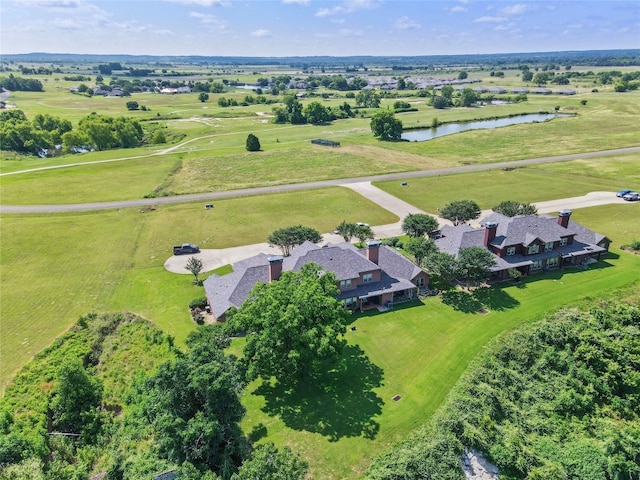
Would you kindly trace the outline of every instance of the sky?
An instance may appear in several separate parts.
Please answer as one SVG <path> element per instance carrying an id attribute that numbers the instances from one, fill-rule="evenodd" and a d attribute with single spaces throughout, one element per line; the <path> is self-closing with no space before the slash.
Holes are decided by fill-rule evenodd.
<path id="1" fill-rule="evenodd" d="M 251 0 L 0 0 L 0 54 L 40 52 L 56 53 L 161 55 L 246 56 L 264 57 L 329 55 L 334 56 L 368 55 L 397 56 L 535 52 L 640 48 L 640 0 L 521 1 L 425 0 Z"/>

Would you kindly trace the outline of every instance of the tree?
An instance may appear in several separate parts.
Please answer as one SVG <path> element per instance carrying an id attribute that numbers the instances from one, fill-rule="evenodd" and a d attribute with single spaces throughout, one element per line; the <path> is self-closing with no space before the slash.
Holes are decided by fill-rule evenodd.
<path id="1" fill-rule="evenodd" d="M 224 91 L 224 84 L 217 82 L 213 82 L 210 87 L 210 92 L 216 94 L 223 93 Z"/>
<path id="2" fill-rule="evenodd" d="M 429 272 L 438 276 L 439 276 L 442 281 L 447 284 L 451 284 L 455 278 L 458 268 L 458 264 L 456 259 L 453 255 L 443 252 L 436 251 L 427 255 L 424 263 Z"/>
<path id="3" fill-rule="evenodd" d="M 458 80 L 463 80 L 468 78 L 468 73 L 465 71 L 460 71 L 458 75 Z"/>
<path id="4" fill-rule="evenodd" d="M 267 240 L 270 245 L 280 247 L 284 256 L 289 256 L 294 247 L 308 241 L 315 243 L 321 242 L 322 237 L 319 231 L 311 227 L 307 227 L 300 225 L 299 225 L 276 230 L 270 234 Z"/>
<path id="5" fill-rule="evenodd" d="M 372 89 L 364 89 L 359 91 L 355 98 L 357 106 L 369 108 L 379 108 L 380 104 L 380 97 L 376 91 Z"/>
<path id="6" fill-rule="evenodd" d="M 459 101 L 459 105 L 463 107 L 470 107 L 476 103 L 478 99 L 478 94 L 470 88 L 464 88 L 460 95 Z"/>
<path id="7" fill-rule="evenodd" d="M 424 237 L 410 237 L 406 243 L 405 247 L 406 251 L 413 255 L 418 266 L 422 266 L 424 259 L 428 256 L 436 251 L 437 249 L 433 240 L 428 239 Z"/>
<path id="8" fill-rule="evenodd" d="M 403 220 L 402 227 L 403 232 L 411 237 L 422 237 L 438 230 L 439 226 L 437 219 L 431 215 L 418 213 L 419 214 L 410 214 Z"/>
<path id="9" fill-rule="evenodd" d="M 443 85 L 441 89 L 441 95 L 450 102 L 453 95 L 454 91 L 453 87 L 449 85 Z"/>
<path id="10" fill-rule="evenodd" d="M 357 227 L 356 223 L 347 223 L 344 219 L 341 224 L 336 227 L 336 232 L 344 238 L 345 242 L 350 242 L 355 235 Z"/>
<path id="11" fill-rule="evenodd" d="M 463 200 L 459 201 L 455 201 L 448 204 L 440 210 L 440 217 L 450 220 L 456 225 L 466 222 L 469 220 L 479 218 L 481 211 L 479 206 L 476 202 L 469 200 Z"/>
<path id="12" fill-rule="evenodd" d="M 390 140 L 398 141 L 401 138 L 403 125 L 401 121 L 395 118 L 394 114 L 389 111 L 383 111 L 375 114 L 372 118 L 370 124 L 373 135 L 385 141 Z"/>
<path id="13" fill-rule="evenodd" d="M 460 249 L 457 260 L 458 266 L 458 274 L 461 279 L 465 280 L 468 287 L 471 282 L 475 282 L 483 280 L 489 277 L 491 273 L 491 268 L 496 265 L 494 255 L 484 247 L 476 246 L 471 247 Z"/>
<path id="14" fill-rule="evenodd" d="M 500 203 L 492 208 L 493 211 L 504 215 L 510 217 L 514 217 L 518 215 L 537 215 L 537 208 L 533 204 L 523 203 L 508 200 Z"/>
<path id="15" fill-rule="evenodd" d="M 432 106 L 437 109 L 444 109 L 448 107 L 449 107 L 450 103 L 446 98 L 440 95 L 434 95 L 432 98 Z"/>
<path id="16" fill-rule="evenodd" d="M 249 134 L 247 137 L 246 142 L 246 150 L 251 152 L 260 151 L 261 147 L 261 145 L 258 138 L 253 134 Z"/>
<path id="17" fill-rule="evenodd" d="M 244 462 L 237 474 L 232 477 L 232 480 L 304 480 L 308 469 L 308 464 L 290 449 L 285 446 L 281 452 L 277 450 L 273 443 L 267 443 L 258 447 L 253 453 L 250 459 Z"/>
<path id="18" fill-rule="evenodd" d="M 188 260 L 186 264 L 185 268 L 189 271 L 194 275 L 194 283 L 201 286 L 201 280 L 200 282 L 199 275 L 203 269 L 203 265 L 202 261 L 194 256 L 191 256 Z"/>
<path id="19" fill-rule="evenodd" d="M 161 456 L 176 464 L 188 462 L 201 470 L 212 470 L 224 479 L 229 479 L 241 463 L 245 447 L 245 441 L 238 423 L 246 413 L 239 396 L 246 385 L 245 372 L 236 357 L 225 355 L 224 350 L 231 343 L 217 326 L 204 326 L 189 335 L 187 339 L 188 352 L 178 356 L 176 360 L 166 362 L 160 366 L 155 374 L 147 380 L 145 388 L 146 393 L 145 412 L 147 419 L 154 429 L 155 442 Z"/>
<path id="20" fill-rule="evenodd" d="M 244 303 L 227 321 L 225 326 L 232 332 L 247 332 L 243 358 L 248 367 L 248 378 L 253 379 L 259 377 L 268 380 L 272 377 L 283 383 L 299 380 L 303 377 L 314 373 L 322 362 L 337 360 L 345 344 L 346 323 L 347 313 L 342 302 L 337 299 L 339 292 L 335 275 L 331 272 L 324 272 L 320 266 L 311 262 L 304 265 L 300 271 L 284 271 L 278 281 L 267 283 L 257 283 Z"/>
<path id="21" fill-rule="evenodd" d="M 361 245 L 368 239 L 374 239 L 374 234 L 370 226 L 364 225 L 356 225 L 356 230 L 355 228 L 354 236 L 359 239 Z"/>
<path id="22" fill-rule="evenodd" d="M 331 118 L 328 110 L 320 102 L 314 101 L 307 104 L 303 111 L 303 114 L 306 118 L 307 122 L 314 124 L 319 124 L 328 122 Z"/>
<path id="23" fill-rule="evenodd" d="M 127 109 L 130 110 L 138 110 L 139 106 L 139 103 L 136 101 L 127 101 L 126 104 Z"/>
<path id="24" fill-rule="evenodd" d="M 532 81 L 534 74 L 532 71 L 528 70 L 522 72 L 522 81 L 524 82 L 528 82 Z"/>
<path id="25" fill-rule="evenodd" d="M 102 395 L 102 388 L 97 377 L 88 374 L 79 360 L 71 359 L 62 365 L 58 371 L 50 407 L 52 414 L 52 428 L 58 432 L 82 434 L 84 436 L 83 441 L 87 441 L 87 438 L 96 435 L 100 425 L 100 416 L 99 411 Z"/>
<path id="26" fill-rule="evenodd" d="M 207 102 L 209 100 L 209 96 L 208 93 L 204 92 L 201 92 L 198 97 L 199 101 L 203 103 Z"/>

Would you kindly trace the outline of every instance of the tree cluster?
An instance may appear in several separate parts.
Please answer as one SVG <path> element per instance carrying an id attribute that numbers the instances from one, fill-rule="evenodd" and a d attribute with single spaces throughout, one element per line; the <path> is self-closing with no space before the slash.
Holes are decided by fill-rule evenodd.
<path id="1" fill-rule="evenodd" d="M 302 103 L 294 96 L 288 95 L 283 98 L 284 107 L 274 107 L 273 112 L 274 116 L 273 123 L 280 124 L 290 123 L 293 124 L 304 124 L 308 123 L 315 124 L 323 124 L 341 118 L 348 118 L 356 116 L 347 102 L 345 102 L 336 109 L 331 107 L 326 107 L 317 101 L 312 101 L 303 107 Z"/>
<path id="2" fill-rule="evenodd" d="M 27 79 L 19 77 L 15 77 L 12 73 L 7 77 L 0 77 L 0 89 L 4 88 L 5 89 L 11 91 L 35 91 L 39 92 L 44 91 L 42 83 L 36 79 Z"/>
<path id="3" fill-rule="evenodd" d="M 243 359 L 246 363 L 250 380 L 259 377 L 268 380 L 274 376 L 280 383 L 289 383 L 312 377 L 324 362 L 336 361 L 346 343 L 343 336 L 346 332 L 346 311 L 342 302 L 336 298 L 339 293 L 336 276 L 331 272 L 322 271 L 321 266 L 308 262 L 297 272 L 285 271 L 276 282 L 262 283 L 255 286 L 245 303 L 231 316 L 226 325 L 232 333 L 243 332 L 247 333 Z"/>
<path id="4" fill-rule="evenodd" d="M 287 227 L 276 230 L 270 234 L 267 240 L 271 246 L 276 246 L 282 250 L 284 256 L 289 256 L 293 248 L 307 241 L 314 243 L 317 243 L 321 241 L 322 237 L 319 231 L 313 228 L 300 225 Z"/>
<path id="5" fill-rule="evenodd" d="M 481 212 L 479 205 L 474 201 L 470 200 L 462 200 L 460 201 L 455 201 L 448 204 L 439 210 L 440 216 L 453 222 L 455 226 L 473 219 L 476 219 L 480 216 Z"/>
<path id="6" fill-rule="evenodd" d="M 504 215 L 510 217 L 514 217 L 518 215 L 537 215 L 537 209 L 534 204 L 526 203 L 521 203 L 513 201 L 508 200 L 500 203 L 492 208 L 493 211 Z"/>
<path id="7" fill-rule="evenodd" d="M 0 112 L 0 149 L 43 156 L 52 154 L 56 145 L 61 145 L 63 135 L 72 130 L 71 122 L 46 114 L 37 114 L 30 123 L 22 110 L 5 110 Z"/>
<path id="8" fill-rule="evenodd" d="M 242 434 L 239 425 L 245 411 L 239 399 L 247 381 L 244 363 L 224 352 L 230 341 L 219 326 L 204 326 L 187 337 L 185 352 L 174 348 L 172 339 L 142 319 L 128 314 L 81 317 L 72 329 L 36 358 L 16 376 L 0 404 L 0 479 L 75 480 L 99 476 L 109 479 L 131 479 L 150 478 L 159 473 L 172 470 L 181 478 L 187 480 L 240 480 L 252 478 L 302 480 L 306 474 L 307 464 L 288 448 L 279 451 L 270 443 L 253 450 L 250 441 Z"/>
<path id="9" fill-rule="evenodd" d="M 386 478 L 426 478 L 463 479 L 459 458 L 463 447 L 473 447 L 483 451 L 500 469 L 502 477 L 517 479 L 556 479 L 631 480 L 640 477 L 640 385 L 637 366 L 640 361 L 640 338 L 637 334 L 640 312 L 638 305 L 609 300 L 592 306 L 590 310 L 569 309 L 498 339 L 491 349 L 485 351 L 453 389 L 447 402 L 435 416 L 433 421 L 377 459 L 368 472 L 368 478 L 375 480 Z"/>

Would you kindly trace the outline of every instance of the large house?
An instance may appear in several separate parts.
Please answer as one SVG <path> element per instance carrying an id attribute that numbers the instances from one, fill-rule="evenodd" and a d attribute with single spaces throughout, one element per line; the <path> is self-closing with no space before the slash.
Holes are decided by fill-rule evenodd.
<path id="1" fill-rule="evenodd" d="M 585 265 L 593 261 L 598 261 L 603 253 L 607 252 L 611 241 L 605 236 L 594 232 L 570 220 L 571 210 L 559 211 L 558 218 L 542 215 L 532 215 L 508 217 L 496 212 L 483 220 L 483 228 L 474 228 L 468 225 L 446 226 L 441 229 L 442 236 L 435 241 L 440 250 L 457 256 L 461 249 L 476 246 L 485 247 L 495 255 L 496 264 L 492 270 L 492 280 L 500 280 L 509 279 L 509 269 L 516 269 L 525 275 L 554 268 L 561 268 L 567 265 Z"/>
<path id="2" fill-rule="evenodd" d="M 205 293 L 214 318 L 218 321 L 225 321 L 227 312 L 232 307 L 240 307 L 247 298 L 252 288 L 259 282 L 270 282 L 278 280 L 283 271 L 299 271 L 305 263 L 313 262 L 335 274 L 340 292 L 338 298 L 350 309 L 387 308 L 395 304 L 415 299 L 420 290 L 428 287 L 429 278 L 428 274 L 392 248 L 382 245 L 380 241 L 372 240 L 367 243 L 366 249 L 359 249 L 349 243 L 330 244 L 320 247 L 310 242 L 306 242 L 292 250 L 291 255 L 287 257 L 260 254 L 233 264 L 233 273 L 221 276 L 214 274 L 207 278 L 204 283 Z"/>

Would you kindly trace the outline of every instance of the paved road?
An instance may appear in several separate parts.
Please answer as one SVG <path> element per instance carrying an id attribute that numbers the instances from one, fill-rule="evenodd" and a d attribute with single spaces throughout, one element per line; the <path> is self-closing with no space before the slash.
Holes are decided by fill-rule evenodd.
<path id="1" fill-rule="evenodd" d="M 376 181 L 397 180 L 478 171 L 502 168 L 508 168 L 545 163 L 569 161 L 580 159 L 640 152 L 640 146 L 612 150 L 565 155 L 487 164 L 472 165 L 424 171 L 404 172 L 391 174 L 345 179 L 339 179 L 306 183 L 263 187 L 248 189 L 206 193 L 147 199 L 94 203 L 55 205 L 0 205 L 0 213 L 37 213 L 94 210 L 136 207 L 197 201 L 209 201 L 235 197 L 260 195 L 272 193 L 304 190 L 359 183 Z"/>

